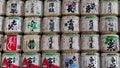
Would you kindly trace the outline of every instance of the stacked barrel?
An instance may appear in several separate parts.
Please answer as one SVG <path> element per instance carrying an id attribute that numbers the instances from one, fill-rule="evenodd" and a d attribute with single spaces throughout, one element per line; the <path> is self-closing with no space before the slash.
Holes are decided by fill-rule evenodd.
<path id="1" fill-rule="evenodd" d="M 119 19 L 118 21 L 119 13 L 119 4 L 118 0 L 0 0 L 0 67 L 3 68 L 120 68 L 120 53 L 119 32 Z"/>
<path id="2" fill-rule="evenodd" d="M 81 52 L 82 50 L 81 57 L 81 65 L 82 63 L 81 68 L 89 67 L 87 68 L 91 67 L 100 68 L 100 59 L 99 55 L 100 57 L 99 51 L 100 47 L 99 46 L 99 26 L 98 28 L 99 24 L 99 19 L 98 14 L 99 16 L 99 9 L 100 11 L 99 6 L 100 6 L 99 4 L 99 0 L 81 0 L 81 7 L 80 5 L 81 9 L 80 8 L 81 12 L 81 22 L 80 24 L 81 28 L 80 26 L 81 32 Z"/>
<path id="3" fill-rule="evenodd" d="M 101 53 L 102 51 L 101 58 L 102 66 L 100 67 L 105 68 L 108 66 L 111 67 L 120 67 L 119 64 L 120 60 L 119 57 L 119 53 L 116 52 L 119 52 L 120 49 L 118 48 L 120 48 L 119 43 L 119 35 L 117 35 L 118 31 L 118 16 L 117 18 L 118 14 L 118 0 L 102 0 L 101 3 L 100 19 L 100 32 L 101 34 L 100 41 Z M 117 64 L 115 66 L 112 60 L 115 60 L 113 61 Z M 107 63 L 104 63 L 105 62 Z"/>

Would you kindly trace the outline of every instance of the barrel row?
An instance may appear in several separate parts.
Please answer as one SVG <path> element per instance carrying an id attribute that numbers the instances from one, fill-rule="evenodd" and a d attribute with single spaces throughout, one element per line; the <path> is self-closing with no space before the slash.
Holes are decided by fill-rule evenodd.
<path id="1" fill-rule="evenodd" d="M 119 36 L 114 34 L 108 34 L 102 35 L 101 34 L 100 39 L 98 34 L 82 34 L 80 38 L 79 34 L 63 34 L 60 38 L 60 35 L 56 34 L 45 34 L 40 37 L 40 35 L 24 35 L 22 38 L 22 35 L 17 35 L 7 34 L 9 35 L 5 35 L 3 39 L 3 35 L 0 35 L 0 38 L 1 42 L 0 40 L 1 45 L 0 43 L 1 51 L 3 48 L 3 51 L 8 52 L 22 52 L 20 51 L 27 52 L 42 52 L 40 51 L 45 52 L 61 52 L 59 51 L 66 52 L 80 52 L 78 51 L 87 52 L 91 51 L 96 52 L 100 51 L 103 52 L 118 52 L 120 51 Z"/>
<path id="2" fill-rule="evenodd" d="M 62 18 L 56 17 L 44 17 L 42 21 L 42 18 L 36 17 L 28 17 L 24 18 L 24 21 L 23 18 L 19 17 L 0 17 L 0 32 L 5 32 L 7 34 L 13 33 L 16 34 L 24 33 L 25 34 L 31 34 L 48 33 L 62 33 L 60 32 L 65 33 L 81 33 L 79 32 L 86 33 L 97 33 L 99 32 L 103 34 L 114 34 L 119 32 L 120 31 L 119 28 L 118 17 L 114 16 L 106 16 L 100 17 L 100 22 L 98 17 L 93 15 L 89 15 L 91 16 L 82 16 L 80 20 L 80 17 L 76 16 L 63 16 Z"/>
<path id="3" fill-rule="evenodd" d="M 101 1 L 97 0 L 61 0 L 63 1 L 59 0 L 24 0 L 26 1 L 18 0 L 7 0 L 9 1 L 4 0 L 0 0 L 0 6 L 1 4 L 0 11 L 0 15 L 15 16 L 54 16 L 69 15 L 92 15 L 90 14 L 95 15 L 118 15 L 119 13 L 119 4 L 118 0 L 99 0 Z"/>
<path id="4" fill-rule="evenodd" d="M 1 68 L 9 68 L 7 67 L 12 68 L 10 67 L 15 68 L 41 68 L 39 67 L 44 68 L 49 68 L 47 67 L 57 68 L 119 68 L 120 66 L 120 54 L 118 53 L 102 53 L 101 55 L 98 53 L 81 53 L 81 55 L 78 53 L 61 53 L 63 54 L 55 53 L 44 53 L 41 55 L 38 53 L 23 53 L 22 55 L 18 53 L 3 53 L 2 56 L 1 64 Z"/>

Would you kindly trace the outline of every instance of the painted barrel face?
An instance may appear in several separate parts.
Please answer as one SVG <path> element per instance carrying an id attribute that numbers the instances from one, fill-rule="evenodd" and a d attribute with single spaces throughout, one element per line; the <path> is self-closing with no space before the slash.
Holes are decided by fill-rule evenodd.
<path id="1" fill-rule="evenodd" d="M 3 32 L 3 29 L 4 17 L 0 16 L 0 32 Z"/>
<path id="2" fill-rule="evenodd" d="M 5 15 L 5 8 L 6 10 L 5 4 L 6 0 L 0 0 L 0 15 Z"/>
<path id="3" fill-rule="evenodd" d="M 81 14 L 84 15 L 88 15 L 92 14 L 97 15 L 99 14 L 99 0 L 81 0 Z"/>
<path id="4" fill-rule="evenodd" d="M 5 35 L 4 38 L 5 39 L 3 49 L 5 52 L 17 52 L 21 51 L 21 47 L 22 43 L 21 45 L 22 37 L 21 35 L 9 34 L 7 35 Z"/>
<path id="5" fill-rule="evenodd" d="M 115 16 L 104 16 L 100 18 L 100 32 L 103 33 L 117 33 L 118 31 L 118 18 Z"/>
<path id="6" fill-rule="evenodd" d="M 79 15 L 79 10 L 80 0 L 63 0 L 62 5 L 62 14 L 65 15 Z"/>
<path id="7" fill-rule="evenodd" d="M 42 25 L 42 29 L 43 31 L 41 32 L 46 33 L 56 33 L 60 32 L 60 18 L 58 17 L 44 17 L 43 20 Z"/>
<path id="8" fill-rule="evenodd" d="M 22 68 L 40 68 L 40 58 L 41 58 L 39 53 L 23 53 L 22 58 Z"/>
<path id="9" fill-rule="evenodd" d="M 25 3 L 25 8 L 24 13 L 25 11 L 25 16 L 42 16 L 43 14 L 43 10 L 42 12 L 43 8 L 43 2 L 39 0 L 27 0 Z"/>
<path id="10" fill-rule="evenodd" d="M 80 43 L 79 42 L 80 38 L 79 34 L 63 34 L 61 40 L 61 47 L 62 51 L 73 51 L 71 52 L 75 51 L 79 51 L 80 49 Z"/>
<path id="11" fill-rule="evenodd" d="M 98 32 L 99 31 L 98 24 L 98 17 L 94 15 L 89 15 L 91 16 L 82 16 L 81 18 L 81 22 L 80 27 L 81 25 L 80 29 L 81 27 L 81 32 L 85 32 L 83 33 L 88 32 L 86 33 Z"/>
<path id="12" fill-rule="evenodd" d="M 120 67 L 119 62 L 120 64 L 119 60 L 120 61 L 119 53 L 102 53 L 101 56 L 101 67 L 104 68 L 119 68 Z"/>
<path id="13" fill-rule="evenodd" d="M 23 51 L 26 52 L 36 52 L 40 51 L 40 36 L 38 35 L 24 35 L 23 40 Z"/>
<path id="14" fill-rule="evenodd" d="M 62 53 L 62 68 L 80 68 L 80 58 L 78 57 L 80 57 L 79 53 Z"/>
<path id="15" fill-rule="evenodd" d="M 118 0 L 101 0 L 101 6 L 102 4 L 101 9 L 101 10 L 100 13 L 101 11 L 100 15 L 109 15 L 107 14 L 112 15 L 118 15 Z"/>
<path id="16" fill-rule="evenodd" d="M 99 35 L 97 34 L 82 34 L 81 37 L 81 50 L 86 51 L 99 51 Z"/>
<path id="17" fill-rule="evenodd" d="M 61 14 L 61 1 L 59 0 L 45 0 L 44 3 L 44 16 L 60 16 Z"/>
<path id="18" fill-rule="evenodd" d="M 17 34 L 22 32 L 22 20 L 24 20 L 20 17 L 6 17 L 5 22 L 4 29 L 5 33 L 17 33 Z"/>
<path id="19" fill-rule="evenodd" d="M 51 51 L 49 52 L 54 51 L 59 51 L 60 37 L 59 35 L 55 34 L 46 34 L 42 36 L 41 43 L 41 47 L 42 51 Z"/>
<path id="20" fill-rule="evenodd" d="M 100 68 L 100 62 L 99 59 L 100 61 L 99 54 L 99 53 L 82 53 L 81 56 L 81 68 Z"/>
<path id="21" fill-rule="evenodd" d="M 100 41 L 101 49 L 102 52 L 118 52 L 120 48 L 119 47 L 119 36 L 115 34 L 108 34 L 104 35 L 101 35 Z"/>
<path id="22" fill-rule="evenodd" d="M 79 33 L 80 30 L 79 29 L 80 25 L 79 27 L 79 17 L 77 16 L 63 16 L 62 18 L 61 27 L 61 31 L 64 33 Z"/>
<path id="23" fill-rule="evenodd" d="M 39 34 L 41 31 L 41 18 L 35 17 L 26 17 L 24 21 L 24 33 L 27 34 Z"/>
<path id="24" fill-rule="evenodd" d="M 19 0 L 8 0 L 7 2 L 6 11 L 6 15 L 9 16 L 22 16 L 23 14 L 23 3 L 24 5 L 23 1 Z"/>
<path id="25" fill-rule="evenodd" d="M 20 68 L 20 54 L 18 53 L 3 53 L 2 57 L 1 68 Z"/>
<path id="26" fill-rule="evenodd" d="M 60 54 L 58 53 L 43 53 L 42 56 L 42 68 L 60 68 Z"/>

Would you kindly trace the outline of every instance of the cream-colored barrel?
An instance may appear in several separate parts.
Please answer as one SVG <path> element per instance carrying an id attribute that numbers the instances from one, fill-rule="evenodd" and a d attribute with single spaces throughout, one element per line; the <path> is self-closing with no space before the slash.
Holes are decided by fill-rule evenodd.
<path id="1" fill-rule="evenodd" d="M 101 68 L 100 65 L 100 60 L 99 53 L 94 53 L 91 52 L 87 53 L 81 53 L 81 68 Z"/>
<path id="2" fill-rule="evenodd" d="M 102 34 L 109 33 L 109 34 L 112 33 L 113 34 L 118 33 L 118 25 L 119 27 L 118 22 L 118 17 L 114 16 L 104 16 L 100 17 L 100 31 Z"/>
<path id="3" fill-rule="evenodd" d="M 0 15 L 5 15 L 6 5 L 6 0 L 0 0 Z"/>
<path id="4" fill-rule="evenodd" d="M 81 7 L 80 12 L 81 10 L 81 15 L 99 15 L 99 9 L 100 11 L 99 6 L 99 0 L 81 0 Z"/>
<path id="5" fill-rule="evenodd" d="M 0 16 L 0 32 L 2 33 L 3 32 L 4 22 L 4 17 Z"/>
<path id="6" fill-rule="evenodd" d="M 44 16 L 60 16 L 61 14 L 61 0 L 44 0 Z"/>
<path id="7" fill-rule="evenodd" d="M 9 16 L 23 16 L 24 12 L 23 13 L 24 7 L 24 2 L 21 0 L 8 0 L 7 2 L 6 11 L 6 15 Z"/>
<path id="8" fill-rule="evenodd" d="M 118 15 L 118 0 L 101 0 L 101 8 L 100 15 L 103 15 L 101 16 L 106 15 Z"/>
<path id="9" fill-rule="evenodd" d="M 119 55 L 120 57 L 119 53 L 102 53 L 101 56 L 101 68 L 119 68 L 120 67 L 119 62 L 120 64 L 120 59 Z"/>
<path id="10" fill-rule="evenodd" d="M 24 27 L 23 32 L 26 34 L 37 34 L 41 33 L 41 21 L 42 23 L 41 18 L 37 17 L 27 17 L 24 19 L 24 22 L 23 29 Z"/>
<path id="11" fill-rule="evenodd" d="M 22 63 L 22 66 L 20 67 L 25 68 L 30 68 L 28 67 L 35 68 L 40 68 L 40 64 L 41 60 L 40 62 L 41 58 L 41 57 L 39 53 L 23 53 L 22 56 L 21 60 L 22 59 L 21 65 Z M 29 63 L 26 63 L 27 62 Z"/>
<path id="12" fill-rule="evenodd" d="M 64 16 L 62 17 L 61 28 L 61 32 L 64 33 L 79 33 L 80 31 L 80 26 L 79 22 L 80 24 L 79 17 L 77 16 Z"/>
<path id="13" fill-rule="evenodd" d="M 5 20 L 4 26 L 3 29 L 4 27 L 4 32 L 7 34 L 17 34 L 22 33 L 22 24 L 23 18 L 19 17 L 6 17 Z"/>
<path id="14" fill-rule="evenodd" d="M 80 38 L 79 34 L 62 34 L 61 41 L 61 50 L 64 52 L 79 52 L 80 50 L 80 40 L 79 42 Z"/>
<path id="15" fill-rule="evenodd" d="M 62 62 L 61 68 L 80 68 L 80 57 L 79 53 L 62 53 L 62 59 L 61 64 Z M 72 63 L 71 64 L 71 62 L 72 62 Z"/>
<path id="16" fill-rule="evenodd" d="M 40 50 L 40 36 L 38 35 L 24 35 L 23 40 L 23 52 L 39 52 Z"/>
<path id="17" fill-rule="evenodd" d="M 41 68 L 60 68 L 61 64 L 60 66 L 60 62 L 61 58 L 60 60 L 60 54 L 58 53 L 43 53 L 42 56 L 42 61 L 41 65 L 42 63 Z"/>
<path id="18" fill-rule="evenodd" d="M 22 54 L 16 53 L 3 53 L 2 55 L 1 68 L 20 68 L 21 66 L 20 67 L 21 62 L 20 64 L 21 57 L 20 59 L 21 55 Z"/>
<path id="19" fill-rule="evenodd" d="M 42 32 L 47 34 L 48 33 L 59 33 L 60 31 L 60 18 L 58 17 L 45 17 L 43 18 L 42 27 Z"/>
<path id="20" fill-rule="evenodd" d="M 115 34 L 104 34 L 106 35 L 101 35 L 100 40 L 100 47 L 102 52 L 118 52 L 120 48 L 119 45 L 119 36 Z"/>
<path id="21" fill-rule="evenodd" d="M 99 26 L 98 28 L 99 22 L 98 24 L 99 20 L 98 17 L 94 15 L 90 15 L 88 16 L 82 16 L 81 18 L 80 27 L 80 31 L 83 33 L 95 33 L 99 32 Z"/>
<path id="22" fill-rule="evenodd" d="M 25 5 L 24 12 L 25 16 L 38 16 L 36 17 L 40 16 L 40 18 L 43 14 L 43 2 L 40 0 L 27 0 L 26 2 L 25 0 Z"/>
<path id="23" fill-rule="evenodd" d="M 99 45 L 99 35 L 97 34 L 82 34 L 81 37 L 81 50 L 84 52 L 94 51 L 97 52 L 100 50 Z"/>
<path id="24" fill-rule="evenodd" d="M 62 3 L 62 15 L 79 15 L 80 11 L 80 7 L 79 9 L 80 4 L 80 0 L 63 0 Z"/>
<path id="25" fill-rule="evenodd" d="M 42 52 L 56 52 L 60 51 L 60 36 L 56 34 L 44 34 L 43 36 L 42 34 L 41 44 L 41 48 Z"/>

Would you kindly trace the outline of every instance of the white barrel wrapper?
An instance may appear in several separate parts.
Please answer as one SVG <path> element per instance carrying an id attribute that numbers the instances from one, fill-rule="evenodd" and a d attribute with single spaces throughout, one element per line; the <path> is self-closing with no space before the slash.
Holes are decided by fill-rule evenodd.
<path id="1" fill-rule="evenodd" d="M 80 27 L 81 25 L 80 29 L 81 27 L 81 32 L 87 32 L 91 33 L 92 32 L 98 32 L 99 31 L 98 22 L 99 21 L 98 17 L 94 15 L 89 15 L 91 16 L 83 16 L 82 15 L 81 20 L 80 24 L 81 22 Z"/>
<path id="2" fill-rule="evenodd" d="M 119 68 L 120 67 L 119 62 L 120 64 L 120 57 L 119 53 L 102 53 L 101 56 L 101 67 L 104 68 Z"/>
<path id="3" fill-rule="evenodd" d="M 64 33 L 79 33 L 80 29 L 79 31 L 80 27 L 79 29 L 80 25 L 79 27 L 80 24 L 79 21 L 79 17 L 77 16 L 63 16 L 62 18 L 61 27 L 61 31 Z"/>
<path id="4" fill-rule="evenodd" d="M 100 68 L 100 62 L 99 53 L 82 53 L 81 56 L 81 68 Z"/>
<path id="5" fill-rule="evenodd" d="M 42 12 L 43 8 L 43 2 L 39 0 L 27 0 L 25 3 L 25 8 L 24 13 L 25 11 L 25 16 L 42 16 L 43 14 L 43 10 Z"/>
<path id="6" fill-rule="evenodd" d="M 23 12 L 24 4 L 22 0 L 8 0 L 7 2 L 6 11 L 6 15 L 9 16 L 23 16 Z"/>
<path id="7" fill-rule="evenodd" d="M 119 36 L 115 34 L 104 34 L 106 35 L 101 35 L 100 41 L 101 49 L 102 52 L 118 52 L 120 48 L 119 45 Z"/>
<path id="8" fill-rule="evenodd" d="M 99 0 L 81 0 L 81 13 L 82 15 L 86 15 L 89 14 L 87 15 L 92 14 L 98 15 L 99 13 Z"/>

